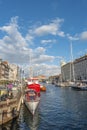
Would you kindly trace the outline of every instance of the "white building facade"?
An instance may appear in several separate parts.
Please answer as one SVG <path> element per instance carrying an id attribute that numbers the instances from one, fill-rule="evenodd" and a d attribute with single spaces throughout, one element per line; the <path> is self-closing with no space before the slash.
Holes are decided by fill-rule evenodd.
<path id="1" fill-rule="evenodd" d="M 9 74 L 9 80 L 16 81 L 18 78 L 18 66 L 14 64 L 9 64 L 10 69 Z"/>
<path id="2" fill-rule="evenodd" d="M 65 81 L 72 81 L 83 80 L 87 80 L 87 55 L 84 56 L 79 58 L 73 61 L 73 63 L 71 62 L 68 63 L 62 66 L 61 65 L 61 70 L 62 80 Z"/>

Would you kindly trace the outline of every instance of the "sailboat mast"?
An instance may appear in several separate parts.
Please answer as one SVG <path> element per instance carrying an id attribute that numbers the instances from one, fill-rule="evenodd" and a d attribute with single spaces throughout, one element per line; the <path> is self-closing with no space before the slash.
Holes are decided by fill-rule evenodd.
<path id="1" fill-rule="evenodd" d="M 33 70 L 31 64 L 31 53 L 29 56 L 29 77 L 32 78 L 33 76 Z"/>
<path id="2" fill-rule="evenodd" d="M 71 60 L 72 64 L 71 62 L 72 66 L 72 72 L 73 80 L 75 83 L 75 74 L 74 69 L 73 56 L 72 45 L 72 41 L 70 44 L 71 50 Z M 71 70 L 71 67 L 70 68 Z M 70 73 L 71 73 L 71 72 L 70 71 Z"/>

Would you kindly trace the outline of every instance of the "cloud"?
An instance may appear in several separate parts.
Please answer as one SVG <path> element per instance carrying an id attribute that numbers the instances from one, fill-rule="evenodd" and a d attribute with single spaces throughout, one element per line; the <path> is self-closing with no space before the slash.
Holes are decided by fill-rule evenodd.
<path id="1" fill-rule="evenodd" d="M 60 23 L 63 21 L 59 19 L 55 20 L 51 23 L 47 25 L 42 25 L 44 26 L 35 29 L 34 32 L 34 33 L 27 34 L 26 33 L 25 38 L 20 31 L 20 28 L 18 24 L 18 17 L 12 17 L 10 22 L 7 24 L 1 27 L 0 28 L 0 33 L 4 33 L 3 37 L 0 40 L 0 58 L 4 59 L 2 60 L 7 60 L 11 63 L 15 63 L 19 65 L 26 65 L 27 70 L 29 70 L 30 54 L 31 56 L 33 66 L 37 64 L 39 66 L 38 70 L 41 67 L 42 72 L 46 75 L 46 70 L 49 70 L 52 74 L 60 72 L 59 71 L 58 66 L 52 66 L 52 68 L 51 69 L 51 65 L 47 65 L 54 62 L 53 61 L 55 60 L 55 57 L 53 56 L 46 55 L 46 48 L 42 47 L 39 46 L 35 48 L 31 48 L 31 44 L 38 34 L 39 35 L 40 28 L 42 28 L 42 34 L 44 34 L 49 33 L 53 35 L 57 35 L 58 31 L 60 27 Z M 48 42 L 46 43 L 57 42 L 54 40 L 44 40 L 43 43 Z M 36 35 L 36 36 L 33 35 L 37 34 Z M 58 68 L 58 72 L 57 70 Z M 51 31 L 53 32 L 50 32 Z M 54 70 L 51 70 L 52 69 Z"/>
<path id="2" fill-rule="evenodd" d="M 65 37 L 65 33 L 62 31 L 58 31 L 58 36 L 63 37 Z"/>
<path id="3" fill-rule="evenodd" d="M 53 62 L 54 58 L 54 56 L 49 56 L 44 54 L 38 55 L 38 53 L 36 57 L 33 57 L 32 62 L 33 64 L 38 63 L 36 64 L 46 63 Z"/>
<path id="4" fill-rule="evenodd" d="M 58 75 L 60 72 L 60 67 L 59 67 L 56 65 L 50 65 L 43 63 L 39 64 L 34 64 L 32 67 L 33 71 L 33 75 L 37 76 L 38 75 L 42 75 L 49 76 Z M 23 67 L 23 68 L 27 75 L 29 75 L 28 71 L 27 71 L 29 68 L 29 66 L 24 67 L 26 66 Z"/>
<path id="5" fill-rule="evenodd" d="M 0 45 L 2 49 L 0 49 L 1 55 L 3 58 L 13 62 L 13 61 L 17 63 L 18 62 L 22 62 L 22 60 L 25 61 L 23 57 L 23 54 L 26 52 L 23 52 L 23 48 L 25 47 L 25 49 L 28 45 L 26 42 L 25 38 L 22 36 L 18 29 L 19 28 L 17 22 L 17 17 L 13 17 L 15 18 L 11 18 L 11 22 L 7 25 L 0 27 L 0 31 L 5 32 L 5 34 L 1 40 L 0 38 Z"/>
<path id="6" fill-rule="evenodd" d="M 47 76 L 51 76 L 51 75 L 58 75 L 60 73 L 60 68 L 57 65 L 47 65 L 47 64 L 42 64 L 41 68 L 42 67 L 40 70 L 42 70 L 42 72 L 40 72 L 45 75 L 45 72 Z M 42 68 L 44 68 L 42 69 Z"/>
<path id="7" fill-rule="evenodd" d="M 0 30 L 6 32 L 7 33 L 7 37 L 6 35 L 3 39 L 5 43 L 11 44 L 15 44 L 16 46 L 20 46 L 21 43 L 22 46 L 26 46 L 26 42 L 22 35 L 21 34 L 18 30 L 18 26 L 16 20 L 17 22 L 17 18 L 11 18 L 11 20 L 10 24 L 6 26 L 0 27 Z"/>
<path id="8" fill-rule="evenodd" d="M 44 44 L 52 43 L 56 43 L 56 40 L 54 38 L 53 40 L 49 39 L 50 40 L 41 40 L 41 43 Z"/>
<path id="9" fill-rule="evenodd" d="M 41 62 L 45 62 L 45 59 L 42 59 L 40 57 L 41 55 L 45 55 L 45 53 L 46 49 L 42 47 L 38 47 L 33 50 L 31 51 L 33 51 L 31 55 L 32 61 L 32 62 L 36 63 L 34 62 L 38 63 L 39 62 L 40 64 L 40 59 L 42 61 Z"/>
<path id="10" fill-rule="evenodd" d="M 73 36 L 69 35 L 71 34 L 66 34 L 66 36 L 69 40 L 74 41 L 79 40 L 79 37 L 77 35 Z"/>
<path id="11" fill-rule="evenodd" d="M 35 35 L 40 36 L 51 34 L 52 35 L 58 35 L 62 37 L 64 37 L 64 32 L 62 31 L 60 31 L 61 23 L 65 20 L 61 19 L 57 18 L 57 19 L 51 21 L 51 23 L 40 26 L 34 29 L 34 31 L 33 31 Z"/>
<path id="12" fill-rule="evenodd" d="M 45 53 L 46 49 L 42 47 L 37 47 L 39 48 L 36 48 L 35 52 L 39 54 L 39 55 Z"/>
<path id="13" fill-rule="evenodd" d="M 27 34 L 25 38 L 25 40 L 31 44 L 33 44 L 33 41 L 34 37 L 32 35 L 28 34 Z"/>
<path id="14" fill-rule="evenodd" d="M 81 33 L 80 36 L 81 40 L 87 40 L 87 31 L 85 31 Z"/>
<path id="15" fill-rule="evenodd" d="M 36 29 L 35 32 L 36 35 L 44 35 L 49 34 L 56 35 L 57 33 L 57 26 L 54 24 L 50 24 L 48 25 L 44 25 Z"/>

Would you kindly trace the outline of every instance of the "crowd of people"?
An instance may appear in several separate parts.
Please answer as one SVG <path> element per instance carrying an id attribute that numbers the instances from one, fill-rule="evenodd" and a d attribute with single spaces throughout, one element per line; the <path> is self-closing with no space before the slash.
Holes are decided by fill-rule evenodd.
<path id="1" fill-rule="evenodd" d="M 7 85 L 3 87 L 4 86 L 0 86 L 0 101 L 6 101 L 8 99 L 13 99 L 14 97 L 14 92 L 12 90 L 13 86 L 14 88 L 13 84 L 7 84 Z"/>

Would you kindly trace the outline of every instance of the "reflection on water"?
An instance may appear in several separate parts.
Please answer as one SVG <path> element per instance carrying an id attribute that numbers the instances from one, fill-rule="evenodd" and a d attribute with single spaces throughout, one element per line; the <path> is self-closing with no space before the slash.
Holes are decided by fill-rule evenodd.
<path id="1" fill-rule="evenodd" d="M 27 106 L 23 105 L 22 104 L 19 116 L 19 118 L 15 119 L 14 119 L 8 123 L 0 127 L 0 130 L 37 130 L 39 121 L 39 117 L 38 108 L 34 116 L 32 115 L 26 107 Z"/>
<path id="2" fill-rule="evenodd" d="M 28 109 L 24 106 L 24 114 L 23 112 L 24 119 L 27 125 L 30 129 L 31 130 L 37 130 L 39 121 L 39 117 L 38 108 L 36 111 L 34 115 L 34 116 L 30 113 Z"/>
<path id="3" fill-rule="evenodd" d="M 3 126 L 3 130 L 87 130 L 87 91 L 76 91 L 71 89 L 71 88 L 66 87 L 64 88 L 60 87 L 56 87 L 53 85 L 49 84 L 46 86 L 47 90 L 44 94 L 42 91 L 41 96 L 41 100 L 37 110 L 34 116 L 34 118 L 31 114 L 27 108 L 23 105 L 21 107 L 20 113 L 18 118 L 15 120 L 14 120 Z M 1 128 L 0 130 L 2 130 Z"/>
<path id="4" fill-rule="evenodd" d="M 7 123 L 2 125 L 1 127 L 0 125 L 0 130 L 17 130 L 17 118 L 16 118 L 12 120 Z"/>

